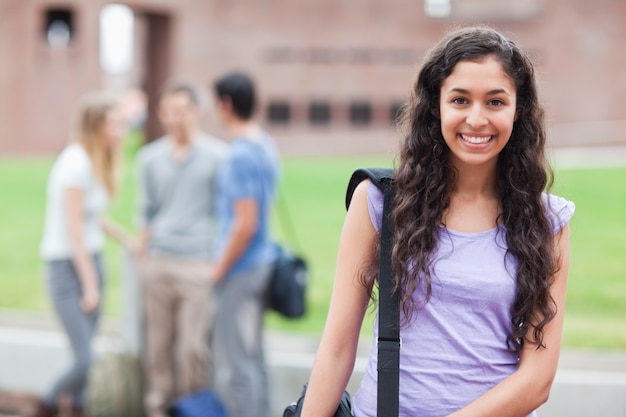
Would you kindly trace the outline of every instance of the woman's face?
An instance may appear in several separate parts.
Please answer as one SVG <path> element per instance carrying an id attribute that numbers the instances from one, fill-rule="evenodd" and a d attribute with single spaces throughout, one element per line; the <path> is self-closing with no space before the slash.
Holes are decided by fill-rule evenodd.
<path id="1" fill-rule="evenodd" d="M 102 137 L 104 142 L 104 145 L 107 149 L 114 150 L 118 147 L 127 132 L 127 125 L 121 111 L 117 107 L 109 110 L 106 114 L 101 130 Z"/>
<path id="2" fill-rule="evenodd" d="M 462 165 L 478 166 L 483 165 L 495 168 L 498 156 L 510 139 L 516 115 L 516 88 L 514 83 L 505 73 L 500 63 L 492 57 L 487 57 L 480 61 L 462 61 L 456 64 L 452 72 L 443 82 L 440 91 L 440 108 L 441 128 L 444 139 L 450 150 L 451 163 L 458 168 Z"/>

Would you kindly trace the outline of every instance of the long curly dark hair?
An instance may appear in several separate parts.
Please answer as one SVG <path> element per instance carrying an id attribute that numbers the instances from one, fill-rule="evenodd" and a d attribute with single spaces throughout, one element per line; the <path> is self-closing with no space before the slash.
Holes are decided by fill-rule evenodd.
<path id="1" fill-rule="evenodd" d="M 553 174 L 546 160 L 544 150 L 546 140 L 543 109 L 539 102 L 532 62 L 515 44 L 493 29 L 481 26 L 459 29 L 450 33 L 429 52 L 419 73 L 402 118 L 405 135 L 395 173 L 396 196 L 393 203 L 392 222 L 395 232 L 392 254 L 394 274 L 394 290 L 399 294 L 405 319 L 410 321 L 419 309 L 431 297 L 431 279 L 432 255 L 437 247 L 443 214 L 450 204 L 450 193 L 455 183 L 457 174 L 449 159 L 449 150 L 442 135 L 439 111 L 441 85 L 460 61 L 479 61 L 487 57 L 493 57 L 501 63 L 504 70 L 516 86 L 517 104 L 517 116 L 510 140 L 498 156 L 496 190 L 500 199 L 501 211 L 496 219 L 506 237 L 507 255 L 517 259 L 516 279 L 517 283 L 516 297 L 511 309 L 511 331 L 506 342 L 512 350 L 520 350 L 529 328 L 533 329 L 531 341 L 539 348 L 543 345 L 543 328 L 556 314 L 556 306 L 549 291 L 557 265 L 553 241 L 553 232 L 542 198 L 542 192 L 550 190 L 553 180 Z M 423 300 L 417 301 L 412 297 L 421 279 L 427 291 Z"/>

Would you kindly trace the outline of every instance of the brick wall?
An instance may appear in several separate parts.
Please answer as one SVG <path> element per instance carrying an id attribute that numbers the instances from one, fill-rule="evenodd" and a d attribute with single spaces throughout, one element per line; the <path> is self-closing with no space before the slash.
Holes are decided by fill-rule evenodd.
<path id="1" fill-rule="evenodd" d="M 289 119 L 273 127 L 279 132 L 298 132 L 302 138 L 337 130 L 388 127 L 393 110 L 405 100 L 424 52 L 451 26 L 476 22 L 488 23 L 507 34 L 532 53 L 537 67 L 542 97 L 547 110 L 552 142 L 556 145 L 626 143 L 623 129 L 626 119 L 626 55 L 621 44 L 626 37 L 626 3 L 621 0 L 532 0 L 506 3 L 499 0 L 450 0 L 451 14 L 443 20 L 427 17 L 421 0 L 266 0 L 262 1 L 192 0 L 133 0 L 125 2 L 137 12 L 136 67 L 128 77 L 117 84 L 101 72 L 98 60 L 98 19 L 105 0 L 65 0 L 61 3 L 41 0 L 1 0 L 0 7 L 0 154 L 53 153 L 65 144 L 75 103 L 83 91 L 114 86 L 135 86 L 146 89 L 153 100 L 160 84 L 169 77 L 191 80 L 210 97 L 210 82 L 218 75 L 233 68 L 244 69 L 257 78 L 261 99 L 261 118 L 268 119 L 270 106 L 288 106 Z M 51 48 L 43 34 L 48 13 L 57 9 L 70 10 L 73 18 L 73 36 L 68 48 Z M 328 123 L 310 123 L 311 105 L 328 109 Z M 221 133 L 208 112 L 202 126 L 215 133 Z M 158 134 L 159 127 L 151 111 L 150 137 Z M 167 32 L 154 22 L 167 21 Z"/>

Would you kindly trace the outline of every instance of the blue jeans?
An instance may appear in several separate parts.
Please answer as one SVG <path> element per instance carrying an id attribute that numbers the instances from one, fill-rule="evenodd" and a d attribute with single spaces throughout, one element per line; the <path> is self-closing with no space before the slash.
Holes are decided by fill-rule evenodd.
<path id="1" fill-rule="evenodd" d="M 60 395 L 71 395 L 74 406 L 85 406 L 85 393 L 90 365 L 92 360 L 91 342 L 96 332 L 100 314 L 100 307 L 93 314 L 88 314 L 81 308 L 80 303 L 82 291 L 80 279 L 72 261 L 67 259 L 49 261 L 47 265 L 48 285 L 52 303 L 55 311 L 68 337 L 72 353 L 72 362 L 69 367 L 55 382 L 52 389 L 43 400 L 50 405 L 55 405 Z M 94 262 L 98 276 L 100 291 L 102 295 L 104 273 L 100 255 L 94 255 Z M 99 304 L 102 305 L 102 296 Z"/>
<path id="2" fill-rule="evenodd" d="M 214 288 L 217 304 L 213 341 L 216 373 L 215 386 L 231 417 L 268 417 L 269 410 L 268 377 L 264 354 L 262 329 L 263 315 L 266 304 L 268 286 L 272 267 L 270 263 L 228 277 Z"/>

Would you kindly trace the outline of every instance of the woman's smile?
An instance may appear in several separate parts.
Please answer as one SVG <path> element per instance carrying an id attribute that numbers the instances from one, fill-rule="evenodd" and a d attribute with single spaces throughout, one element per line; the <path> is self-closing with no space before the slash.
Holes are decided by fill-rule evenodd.
<path id="1" fill-rule="evenodd" d="M 491 141 L 495 136 L 493 135 L 478 135 L 466 134 L 460 133 L 458 136 L 461 140 L 467 143 L 474 145 L 480 145 L 485 144 Z"/>

